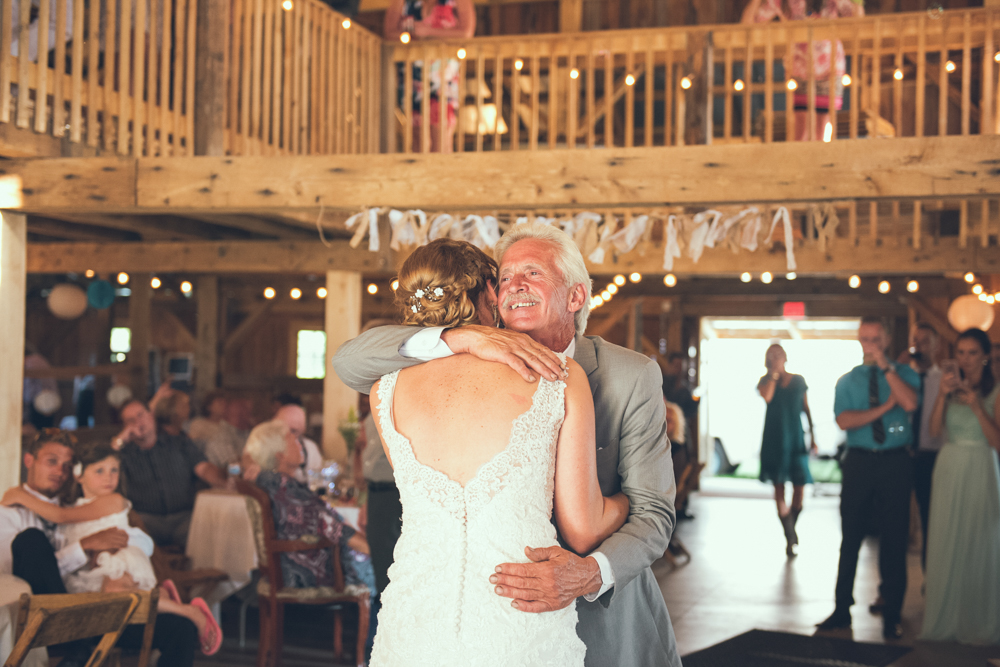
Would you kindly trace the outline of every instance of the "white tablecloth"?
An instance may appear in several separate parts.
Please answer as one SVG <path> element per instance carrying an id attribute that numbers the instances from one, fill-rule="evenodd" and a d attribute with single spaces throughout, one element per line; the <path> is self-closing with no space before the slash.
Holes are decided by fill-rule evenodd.
<path id="1" fill-rule="evenodd" d="M 214 590 L 203 595 L 210 604 L 221 601 L 250 582 L 252 571 L 259 567 L 250 520 L 247 512 L 245 497 L 237 493 L 213 489 L 199 493 L 195 502 L 186 549 L 192 568 L 215 568 L 227 573 L 231 579 L 218 585 Z"/>
<path id="2" fill-rule="evenodd" d="M 31 593 L 30 588 L 26 582 L 9 574 L 0 574 L 0 663 L 5 662 L 13 648 L 15 641 L 15 629 L 19 598 L 22 593 Z M 48 663 L 47 651 L 43 648 L 30 650 L 23 663 L 23 667 L 45 667 Z"/>

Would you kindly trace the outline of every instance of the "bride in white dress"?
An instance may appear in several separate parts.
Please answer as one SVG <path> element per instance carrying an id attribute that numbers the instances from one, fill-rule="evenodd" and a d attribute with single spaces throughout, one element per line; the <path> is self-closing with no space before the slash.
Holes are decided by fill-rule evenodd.
<path id="1" fill-rule="evenodd" d="M 524 613 L 495 593 L 489 579 L 499 563 L 526 562 L 525 546 L 556 546 L 556 528 L 567 546 L 584 555 L 624 524 L 630 506 L 622 493 L 607 499 L 601 495 L 596 472 L 593 401 L 585 372 L 573 361 L 561 356 L 566 366 L 565 380 L 528 383 L 507 366 L 460 354 L 387 374 L 372 389 L 372 405 L 385 450 L 393 466 L 403 508 L 403 527 L 383 595 L 371 667 L 457 666 L 480 667 L 501 665 L 571 667 L 584 665 L 585 646 L 576 633 L 577 614 L 574 604 L 556 612 Z M 470 244 L 443 238 L 416 250 L 403 265 L 395 298 L 404 312 L 404 324 L 451 327 L 467 324 L 495 324 L 495 262 Z"/>

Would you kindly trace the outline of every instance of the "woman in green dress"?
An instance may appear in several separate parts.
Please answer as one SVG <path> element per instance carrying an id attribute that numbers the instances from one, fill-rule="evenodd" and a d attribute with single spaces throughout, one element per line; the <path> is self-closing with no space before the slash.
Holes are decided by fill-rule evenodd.
<path id="1" fill-rule="evenodd" d="M 760 458 L 760 481 L 773 483 L 778 515 L 786 537 L 786 556 L 796 556 L 795 547 L 799 542 L 794 528 L 803 507 L 804 486 L 813 482 L 808 465 L 809 451 L 806 447 L 800 415 L 804 412 L 808 421 L 813 450 L 816 446 L 813 431 L 813 423 L 806 396 L 807 386 L 803 376 L 788 373 L 785 369 L 787 355 L 780 345 L 775 344 L 769 347 L 765 355 L 767 374 L 760 379 L 757 389 L 767 403 Z M 786 501 L 785 486 L 790 481 L 793 487 L 791 506 Z"/>
<path id="2" fill-rule="evenodd" d="M 959 336 L 956 345 L 956 364 L 944 363 L 940 390 L 929 422 L 932 435 L 946 434 L 946 442 L 939 454 L 933 471 L 925 580 L 926 602 L 922 639 L 985 645 L 1000 644 L 1000 470 L 996 453 L 1000 448 L 1000 426 L 997 421 L 1000 391 L 990 368 L 991 343 L 987 335 L 978 329 L 970 329 Z"/>

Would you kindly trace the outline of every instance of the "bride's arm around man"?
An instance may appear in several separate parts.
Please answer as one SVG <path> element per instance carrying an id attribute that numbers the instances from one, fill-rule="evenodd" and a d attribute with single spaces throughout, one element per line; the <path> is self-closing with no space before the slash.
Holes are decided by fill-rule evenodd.
<path id="1" fill-rule="evenodd" d="M 498 595 L 509 597 L 522 612 L 537 612 L 563 608 L 582 596 L 589 604 L 579 603 L 579 635 L 587 645 L 587 665 L 680 665 L 669 615 L 649 566 L 664 553 L 675 523 L 673 474 L 666 434 L 659 368 L 646 357 L 595 338 L 584 337 L 590 297 L 590 280 L 581 254 L 567 234 L 545 225 L 520 225 L 507 232 L 494 251 L 499 263 L 498 313 L 508 330 L 472 326 L 446 330 L 409 327 L 379 327 L 341 346 L 332 362 L 342 381 L 365 394 L 382 375 L 429 360 L 461 352 L 510 365 L 528 381 L 538 374 L 553 380 L 560 374 L 557 352 L 573 357 L 587 374 L 595 406 L 597 472 L 602 493 L 607 496 L 623 491 L 631 503 L 626 524 L 586 556 L 558 547 L 525 550 L 531 564 L 500 564 L 492 579 Z"/>

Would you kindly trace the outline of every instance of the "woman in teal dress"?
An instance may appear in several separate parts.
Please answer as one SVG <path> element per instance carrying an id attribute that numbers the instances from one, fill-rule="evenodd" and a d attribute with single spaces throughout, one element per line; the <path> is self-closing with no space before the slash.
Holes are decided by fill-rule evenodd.
<path id="1" fill-rule="evenodd" d="M 957 368 L 945 369 L 930 421 L 931 435 L 946 433 L 946 443 L 939 453 L 933 473 L 928 535 L 925 583 L 926 601 L 922 639 L 985 645 L 1000 644 L 1000 470 L 996 453 L 1000 448 L 1000 427 L 997 422 L 1000 393 L 990 367 L 991 343 L 986 334 L 977 328 L 961 333 L 956 344 Z"/>
<path id="2" fill-rule="evenodd" d="M 804 411 L 808 421 L 812 445 L 814 450 L 813 424 L 806 396 L 807 386 L 803 376 L 790 374 L 785 369 L 786 353 L 780 345 L 769 346 L 765 356 L 766 375 L 761 378 L 757 388 L 767 404 L 760 457 L 760 481 L 773 483 L 778 515 L 786 537 L 786 556 L 796 556 L 795 547 L 798 543 L 795 525 L 803 507 L 804 486 L 813 482 L 808 465 L 809 452 L 806 448 L 801 416 Z M 791 506 L 786 501 L 785 486 L 790 481 L 793 487 Z"/>

